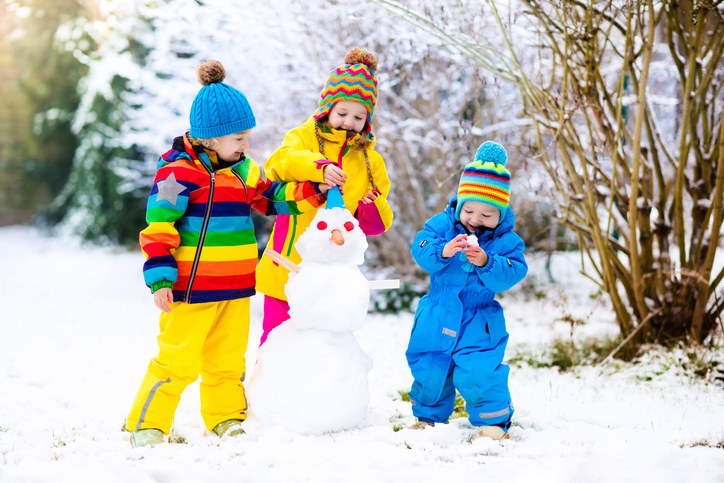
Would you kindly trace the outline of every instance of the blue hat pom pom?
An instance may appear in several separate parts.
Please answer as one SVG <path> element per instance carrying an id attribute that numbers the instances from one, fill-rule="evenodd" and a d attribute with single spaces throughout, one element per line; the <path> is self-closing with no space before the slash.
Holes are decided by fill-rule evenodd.
<path id="1" fill-rule="evenodd" d="M 327 209 L 336 208 L 345 208 L 344 202 L 342 196 L 339 186 L 335 186 L 327 191 L 327 198 L 326 207 Z"/>
<path id="2" fill-rule="evenodd" d="M 507 152 L 503 146 L 496 142 L 490 141 L 485 141 L 478 149 L 476 153 L 475 160 L 483 163 L 490 162 L 500 165 L 505 165 L 507 161 Z"/>

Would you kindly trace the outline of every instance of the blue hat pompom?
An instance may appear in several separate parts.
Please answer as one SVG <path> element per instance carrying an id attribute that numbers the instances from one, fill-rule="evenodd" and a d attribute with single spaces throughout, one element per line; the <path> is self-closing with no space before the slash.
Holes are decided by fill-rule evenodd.
<path id="1" fill-rule="evenodd" d="M 505 165 L 507 161 L 507 153 L 504 147 L 499 143 L 491 141 L 487 141 L 481 144 L 476 153 L 475 157 L 475 161 L 479 161 L 482 163 L 491 162 L 498 165 Z"/>

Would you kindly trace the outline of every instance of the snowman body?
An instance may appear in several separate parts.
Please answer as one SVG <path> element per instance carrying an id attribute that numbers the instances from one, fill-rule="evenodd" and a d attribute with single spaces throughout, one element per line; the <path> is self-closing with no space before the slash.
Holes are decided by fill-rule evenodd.
<path id="1" fill-rule="evenodd" d="M 366 417 L 369 394 L 367 378 L 371 363 L 352 333 L 364 323 L 369 303 L 369 283 L 359 270 L 367 247 L 366 238 L 349 211 L 343 208 L 320 209 L 310 226 L 298 239 L 296 247 L 302 258 L 298 272 L 291 274 L 285 290 L 288 299 L 290 319 L 272 331 L 257 353 L 257 362 L 247 388 L 250 417 L 267 424 L 277 425 L 302 433 L 321 433 L 340 430 L 356 426 Z"/>

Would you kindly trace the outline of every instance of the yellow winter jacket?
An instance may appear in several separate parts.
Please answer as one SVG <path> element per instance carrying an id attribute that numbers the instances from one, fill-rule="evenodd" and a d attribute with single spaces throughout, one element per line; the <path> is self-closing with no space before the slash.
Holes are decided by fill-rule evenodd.
<path id="1" fill-rule="evenodd" d="M 369 234 L 378 234 L 390 228 L 394 215 L 387 199 L 391 187 L 383 159 L 374 149 L 374 142 L 366 148 L 370 166 L 371 176 L 380 193 L 373 203 L 364 208 L 365 214 L 372 210 L 371 231 L 366 231 L 365 226 L 370 224 L 360 218 L 362 210 L 358 213 L 358 203 L 373 188 L 366 166 L 364 151 L 356 149 L 362 135 L 358 134 L 348 140 L 345 131 L 332 129 L 328 132 L 320 126 L 320 133 L 324 146 L 324 157 L 320 151 L 314 127 L 314 120 L 311 116 L 306 122 L 286 134 L 281 145 L 266 162 L 264 167 L 266 176 L 273 181 L 310 181 L 323 182 L 323 166 L 331 162 L 341 167 L 347 176 L 343 196 L 345 207 L 359 219 L 361 227 Z M 280 253 L 295 263 L 299 263 L 301 259 L 295 248 L 296 241 L 310 224 L 318 210 L 314 209 L 298 215 L 277 215 L 267 246 Z M 289 271 L 264 255 L 260 260 L 257 270 L 257 291 L 282 300 L 286 300 L 284 289 L 289 277 Z"/>

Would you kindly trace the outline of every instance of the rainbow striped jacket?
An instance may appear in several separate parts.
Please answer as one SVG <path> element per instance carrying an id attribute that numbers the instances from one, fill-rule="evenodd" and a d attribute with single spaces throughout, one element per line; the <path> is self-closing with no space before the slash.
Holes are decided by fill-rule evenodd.
<path id="1" fill-rule="evenodd" d="M 251 211 L 251 207 L 266 215 L 287 214 L 296 215 L 324 204 L 325 199 L 316 183 L 285 183 L 266 180 L 256 162 L 246 157 L 231 166 L 219 167 L 215 153 L 193 143 L 185 136 L 175 138 L 171 149 L 162 155 L 148 200 L 146 216 L 148 225 L 140 234 L 140 246 L 146 258 L 143 269 L 145 283 L 155 292 L 162 287 L 172 287 L 174 300 L 189 303 L 213 302 L 248 297 L 255 293 L 255 273 L 258 253 Z"/>

